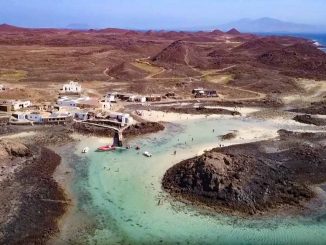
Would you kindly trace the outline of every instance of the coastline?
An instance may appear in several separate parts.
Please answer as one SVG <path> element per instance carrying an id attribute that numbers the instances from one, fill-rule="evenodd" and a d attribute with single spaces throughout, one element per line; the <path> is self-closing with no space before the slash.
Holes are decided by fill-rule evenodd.
<path id="1" fill-rule="evenodd" d="M 27 154 L 20 152 L 18 158 L 15 154 L 12 159 L 5 158 L 3 164 L 17 164 L 17 166 L 13 171 L 9 171 L 1 182 L 1 192 L 2 200 L 1 209 L 2 215 L 1 222 L 2 232 L 0 238 L 1 243 L 8 244 L 16 243 L 33 244 L 43 244 L 54 234 L 58 232 L 57 222 L 65 212 L 69 201 L 65 192 L 52 177 L 56 167 L 60 165 L 61 157 L 51 150 L 44 147 L 29 146 L 25 146 L 28 151 Z M 11 145 L 12 149 L 20 150 L 18 149 L 24 149 L 25 145 L 12 141 L 2 140 L 1 144 Z"/>
<path id="2" fill-rule="evenodd" d="M 72 185 L 75 174 L 73 166 L 83 161 L 84 157 L 87 158 L 87 155 L 79 155 L 82 149 L 88 145 L 101 144 L 106 144 L 113 139 L 111 138 L 85 135 L 77 133 L 73 133 L 69 135 L 70 141 L 66 144 L 59 146 L 50 146 L 49 148 L 54 151 L 62 157 L 61 163 L 54 172 L 53 178 L 64 191 L 69 202 L 64 214 L 57 218 L 57 222 L 58 232 L 47 242 L 50 244 L 66 244 L 71 237 L 71 230 L 76 224 L 85 223 L 84 230 L 89 230 L 88 223 L 91 219 L 82 216 L 77 208 L 78 202 L 77 198 L 74 194 Z M 211 115 L 207 117 L 206 115 L 196 115 L 173 113 L 168 113 L 157 111 L 146 111 L 143 116 L 145 120 L 170 123 L 185 123 L 192 120 L 217 119 L 217 118 L 226 119 L 233 118 L 238 120 L 242 120 L 252 113 L 256 113 L 257 109 L 243 109 L 243 116 L 217 115 Z M 246 142 L 254 142 L 261 138 L 270 139 L 277 137 L 276 131 L 268 130 L 265 128 L 248 128 L 244 127 L 239 129 L 234 138 L 223 141 L 224 146 L 239 144 Z M 195 155 L 200 155 L 211 149 L 217 147 L 216 143 L 209 145 L 203 145 L 203 147 L 197 147 L 198 151 L 192 153 L 192 157 Z M 34 137 L 34 133 L 21 134 L 17 133 L 16 137 L 22 137 L 27 141 Z M 283 119 L 275 118 L 280 123 L 288 123 L 297 125 L 296 122 Z M 198 203 L 194 205 L 203 212 L 210 212 L 209 209 L 205 210 L 205 207 Z M 184 199 L 176 198 L 172 194 L 171 198 L 184 202 Z M 5 136 L 12 139 L 16 135 Z M 76 231 L 82 227 L 76 226 Z M 224 213 L 223 209 L 218 211 Z M 194 203 L 188 202 L 192 206 Z M 238 217 L 241 217 L 240 212 Z M 79 222 L 84 220 L 86 222 Z"/>
<path id="3" fill-rule="evenodd" d="M 326 180 L 323 176 L 325 168 L 314 165 L 321 162 L 323 158 L 323 146 L 317 145 L 326 137 L 324 133 L 303 133 L 278 130 L 279 137 L 273 139 L 242 144 L 231 144 L 227 146 L 210 150 L 199 156 L 184 160 L 167 170 L 162 181 L 162 186 L 174 198 L 180 201 L 186 202 L 202 208 L 206 208 L 224 213 L 243 217 L 256 216 L 268 216 L 279 213 L 288 215 L 296 213 L 300 214 L 310 211 L 309 206 L 314 205 L 319 202 L 318 186 L 322 186 Z M 307 142 L 312 145 L 306 147 Z"/>

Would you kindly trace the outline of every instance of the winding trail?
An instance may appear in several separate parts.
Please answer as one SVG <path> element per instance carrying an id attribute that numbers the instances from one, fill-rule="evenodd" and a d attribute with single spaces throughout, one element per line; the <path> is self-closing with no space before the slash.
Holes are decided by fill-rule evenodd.
<path id="1" fill-rule="evenodd" d="M 206 77 L 206 76 L 221 75 L 220 73 L 236 67 L 236 65 L 231 65 L 227 67 L 221 69 L 215 70 L 205 73 L 194 67 L 189 64 L 189 49 L 190 48 L 186 47 L 186 53 L 184 59 L 186 65 L 190 68 L 196 72 L 200 73 L 202 74 L 198 76 L 186 77 L 165 77 L 159 78 L 155 77 L 165 72 L 166 68 L 154 65 L 147 61 L 151 58 L 150 57 L 135 59 L 135 62 L 143 64 L 149 66 L 159 68 L 160 70 L 156 72 L 154 72 L 143 78 L 146 80 L 159 80 L 163 81 L 165 80 L 167 81 L 184 79 L 188 78 L 189 79 L 199 80 Z M 229 101 L 252 100 L 262 99 L 266 98 L 266 94 L 242 88 L 220 83 L 215 81 L 215 83 L 217 83 L 225 88 L 233 90 L 238 90 L 236 91 L 252 94 L 254 95 L 252 97 L 240 98 L 223 98 L 224 100 Z M 107 67 L 103 72 L 104 74 L 112 79 L 112 77 L 107 74 L 107 73 L 109 69 Z M 209 82 L 214 82 L 214 78 L 213 80 L 205 80 Z M 132 79 L 132 81 L 138 80 L 140 79 Z"/>

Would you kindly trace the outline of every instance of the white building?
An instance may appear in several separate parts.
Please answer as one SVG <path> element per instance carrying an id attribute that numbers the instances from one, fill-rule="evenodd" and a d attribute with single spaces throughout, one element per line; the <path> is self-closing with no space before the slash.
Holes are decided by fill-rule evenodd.
<path id="1" fill-rule="evenodd" d="M 41 114 L 36 112 L 32 112 L 32 113 L 26 115 L 27 119 L 28 120 L 39 123 L 43 122 L 43 118 Z"/>
<path id="2" fill-rule="evenodd" d="M 61 97 L 63 98 L 59 98 L 57 101 L 57 103 L 59 106 L 66 107 L 71 107 L 76 108 L 78 104 L 77 101 L 78 103 L 77 99 L 73 99 L 66 97 Z"/>
<path id="3" fill-rule="evenodd" d="M 100 105 L 102 110 L 107 111 L 111 110 L 111 105 L 112 107 L 111 102 L 105 100 L 101 100 L 103 101 L 100 101 Z"/>
<path id="4" fill-rule="evenodd" d="M 71 113 L 69 112 L 52 112 L 50 116 L 50 118 L 66 117 L 70 117 L 71 115 Z"/>
<path id="5" fill-rule="evenodd" d="M 136 98 L 136 96 L 134 95 L 130 95 L 128 99 L 129 102 L 134 102 Z"/>
<path id="6" fill-rule="evenodd" d="M 70 80 L 68 84 L 64 84 L 63 87 L 63 92 L 66 93 L 81 93 L 82 89 L 78 82 L 71 81 Z"/>
<path id="7" fill-rule="evenodd" d="M 27 119 L 27 114 L 25 113 L 15 113 L 11 115 L 18 121 L 26 121 Z"/>
<path id="8" fill-rule="evenodd" d="M 135 99 L 136 103 L 137 102 L 145 103 L 146 101 L 146 97 L 144 96 L 136 96 Z"/>
<path id="9" fill-rule="evenodd" d="M 103 97 L 105 97 L 105 101 L 108 102 L 116 102 L 117 92 L 111 92 L 113 93 L 108 93 Z"/>
<path id="10" fill-rule="evenodd" d="M 4 105 L 8 105 L 12 107 L 10 108 L 14 111 L 21 109 L 24 109 L 32 105 L 31 101 L 13 100 L 0 100 L 0 104 Z"/>
<path id="11" fill-rule="evenodd" d="M 109 117 L 112 119 L 114 119 L 120 122 L 122 127 L 126 125 L 132 124 L 133 123 L 133 119 L 129 114 L 116 112 L 111 112 L 113 113 L 110 113 Z"/>

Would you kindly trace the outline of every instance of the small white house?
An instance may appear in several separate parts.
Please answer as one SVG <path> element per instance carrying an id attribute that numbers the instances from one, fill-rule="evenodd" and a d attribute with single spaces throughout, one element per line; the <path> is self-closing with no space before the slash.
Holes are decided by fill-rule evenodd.
<path id="1" fill-rule="evenodd" d="M 146 97 L 144 96 L 136 96 L 135 99 L 136 103 L 137 102 L 145 103 L 146 101 Z"/>
<path id="2" fill-rule="evenodd" d="M 130 95 L 128 99 L 129 102 L 134 102 L 136 98 L 136 96 L 134 95 Z"/>
<path id="3" fill-rule="evenodd" d="M 101 102 L 100 100 L 100 106 L 102 110 L 106 111 L 111 110 L 111 102 L 106 100 L 102 100 Z"/>
<path id="4" fill-rule="evenodd" d="M 70 80 L 68 84 L 64 84 L 63 87 L 63 92 L 66 93 L 81 93 L 82 89 L 80 84 L 77 82 L 71 81 Z"/>
<path id="5" fill-rule="evenodd" d="M 132 124 L 133 120 L 133 118 L 128 114 L 124 114 L 122 115 L 120 121 L 121 119 L 121 125 L 122 127 L 126 125 Z M 119 118 L 118 119 L 119 121 Z"/>
<path id="6" fill-rule="evenodd" d="M 121 123 L 121 125 L 122 127 L 126 125 L 132 124 L 133 120 L 133 119 L 129 114 L 116 112 L 113 112 L 108 116 L 112 119 L 114 119 Z"/>
<path id="7" fill-rule="evenodd" d="M 59 98 L 57 101 L 57 103 L 59 106 L 66 107 L 73 107 L 73 108 L 77 107 L 77 100 L 68 98 L 69 97 L 61 97 L 63 98 Z"/>
<path id="8" fill-rule="evenodd" d="M 29 101 L 25 101 L 17 100 L 19 101 L 14 101 L 10 102 L 12 103 L 13 110 L 17 110 L 26 108 L 30 106 L 31 106 L 31 102 Z"/>
<path id="9" fill-rule="evenodd" d="M 104 97 L 105 97 L 105 101 L 108 102 L 116 102 L 116 99 L 117 93 L 115 92 L 111 93 L 107 93 Z"/>

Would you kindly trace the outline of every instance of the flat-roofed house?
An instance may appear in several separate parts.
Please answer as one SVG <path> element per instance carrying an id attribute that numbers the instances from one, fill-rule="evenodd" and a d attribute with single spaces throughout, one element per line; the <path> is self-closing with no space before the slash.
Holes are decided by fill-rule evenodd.
<path id="1" fill-rule="evenodd" d="M 110 101 L 105 100 L 101 100 L 103 101 L 100 101 L 100 106 L 102 110 L 106 111 L 111 110 L 111 106 L 112 106 Z"/>
<path id="2" fill-rule="evenodd" d="M 74 108 L 78 106 L 77 99 L 74 99 L 66 97 L 61 97 L 63 98 L 59 98 L 57 101 L 57 103 L 59 106 L 66 107 L 72 107 Z"/>
<path id="3" fill-rule="evenodd" d="M 69 83 L 63 85 L 63 93 L 81 93 L 82 91 L 81 85 L 77 82 L 71 81 L 69 81 Z"/>
<path id="4" fill-rule="evenodd" d="M 116 112 L 112 112 L 111 114 L 110 112 L 109 118 L 116 120 L 121 123 L 120 124 L 123 128 L 126 125 L 132 124 L 133 122 L 133 118 L 129 115 L 131 114 Z"/>
<path id="5" fill-rule="evenodd" d="M 146 97 L 144 96 L 136 96 L 135 99 L 136 103 L 137 102 L 145 103 L 146 101 Z"/>
<path id="6" fill-rule="evenodd" d="M 10 106 L 10 111 L 18 111 L 16 110 L 24 109 L 32 105 L 32 103 L 31 102 L 26 100 L 27 101 L 17 100 L 0 100 L 0 105 L 4 106 L 2 107 L 8 109 Z"/>
<path id="7" fill-rule="evenodd" d="M 118 93 L 116 92 L 111 92 L 107 93 L 104 97 L 105 97 L 105 101 L 110 102 L 116 102 L 116 98 Z"/>

